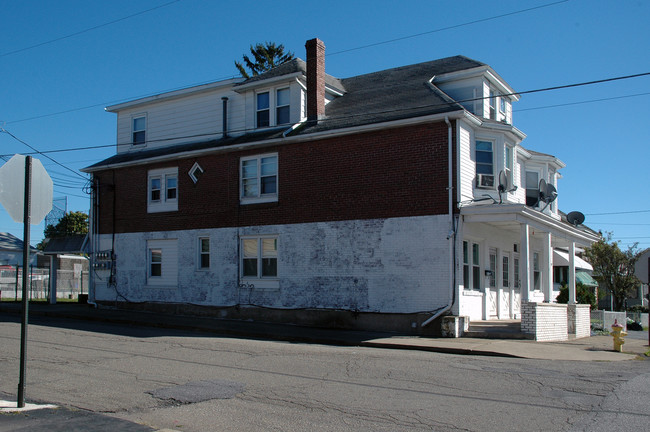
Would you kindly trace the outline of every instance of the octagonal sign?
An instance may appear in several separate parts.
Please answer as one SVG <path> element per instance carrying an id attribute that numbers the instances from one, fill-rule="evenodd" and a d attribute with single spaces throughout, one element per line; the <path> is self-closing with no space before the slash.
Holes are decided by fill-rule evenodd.
<path id="1" fill-rule="evenodd" d="M 0 202 L 15 222 L 24 222 L 25 167 L 26 155 L 15 155 L 0 168 Z M 52 207 L 53 189 L 53 183 L 40 161 L 32 157 L 31 191 L 30 224 L 35 225 L 41 222 L 50 211 Z"/>

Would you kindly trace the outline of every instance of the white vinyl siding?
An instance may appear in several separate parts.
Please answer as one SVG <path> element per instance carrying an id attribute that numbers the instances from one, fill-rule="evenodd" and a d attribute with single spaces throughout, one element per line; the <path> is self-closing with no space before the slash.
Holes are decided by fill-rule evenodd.
<path id="1" fill-rule="evenodd" d="M 459 122 L 460 126 L 459 128 L 460 146 L 459 150 L 460 156 L 460 198 L 459 196 L 460 201 L 466 201 L 473 198 L 473 187 L 475 179 L 475 166 L 471 153 L 472 149 L 471 142 L 471 132 L 464 123 Z"/>
<path id="2" fill-rule="evenodd" d="M 176 287 L 178 283 L 178 248 L 176 239 L 167 239 L 163 240 L 147 240 L 147 285 L 152 286 L 157 286 Z"/>
<path id="3" fill-rule="evenodd" d="M 227 119 L 229 134 L 234 136 L 245 133 L 244 101 L 241 96 L 231 91 L 214 91 L 187 96 L 173 100 L 147 104 L 146 145 L 148 149 L 195 141 L 204 141 L 221 137 L 222 133 L 223 106 L 222 97 L 228 97 Z M 118 153 L 134 149 L 132 145 L 132 118 L 144 110 L 140 106 L 118 112 L 117 131 Z M 135 148 L 146 147 L 142 145 Z"/>

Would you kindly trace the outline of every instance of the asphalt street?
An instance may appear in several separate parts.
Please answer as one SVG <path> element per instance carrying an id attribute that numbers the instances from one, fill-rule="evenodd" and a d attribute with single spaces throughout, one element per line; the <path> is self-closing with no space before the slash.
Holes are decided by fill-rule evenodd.
<path id="1" fill-rule="evenodd" d="M 634 430 L 650 421 L 650 416 L 640 400 L 648 400 L 649 360 L 581 362 L 446 354 L 425 351 L 296 343 L 239 337 L 225 337 L 211 333 L 40 317 L 34 317 L 30 323 L 26 396 L 32 401 L 54 403 L 63 407 L 50 413 L 0 415 L 0 432 L 23 430 L 169 430 L 190 431 L 299 430 L 322 431 L 421 431 L 471 430 L 476 431 L 593 430 L 611 419 L 608 430 Z M 20 326 L 14 319 L 0 320 L 0 376 L 0 397 L 14 395 L 17 384 Z M 69 429 L 57 429 L 38 426 L 73 413 L 64 423 Z M 92 429 L 74 428 L 79 416 L 92 423 Z M 107 427 L 112 421 L 130 422 Z"/>

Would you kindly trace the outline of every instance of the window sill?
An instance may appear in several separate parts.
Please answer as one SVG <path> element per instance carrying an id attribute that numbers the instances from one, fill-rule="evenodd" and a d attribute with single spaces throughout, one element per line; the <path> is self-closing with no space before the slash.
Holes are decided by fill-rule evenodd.
<path id="1" fill-rule="evenodd" d="M 240 284 L 248 288 L 252 284 L 251 289 L 262 290 L 279 290 L 279 279 L 240 279 Z"/>
<path id="2" fill-rule="evenodd" d="M 154 282 L 149 281 L 144 287 L 146 289 L 160 289 L 173 290 L 177 289 L 177 285 L 161 284 L 159 285 Z"/>
<path id="3" fill-rule="evenodd" d="M 272 196 L 263 197 L 257 198 L 246 198 L 244 197 L 240 198 L 240 204 L 243 205 L 254 204 L 265 203 L 278 202 L 278 198 L 277 194 Z"/>

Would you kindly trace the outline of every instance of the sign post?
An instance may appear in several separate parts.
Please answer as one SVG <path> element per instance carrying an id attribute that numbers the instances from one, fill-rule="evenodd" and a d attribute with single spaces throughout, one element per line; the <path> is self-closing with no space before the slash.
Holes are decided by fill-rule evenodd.
<path id="1" fill-rule="evenodd" d="M 0 201 L 15 222 L 23 222 L 24 226 L 23 247 L 23 270 L 22 303 L 20 372 L 17 400 L 17 407 L 22 409 L 25 405 L 26 356 L 27 342 L 29 287 L 30 277 L 29 273 L 30 243 L 30 225 L 40 223 L 52 207 L 53 182 L 39 161 L 29 156 L 16 155 L 0 168 Z M 15 181 L 24 178 L 24 183 Z"/>

